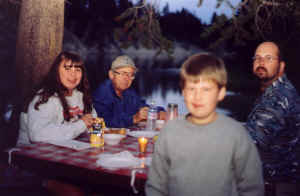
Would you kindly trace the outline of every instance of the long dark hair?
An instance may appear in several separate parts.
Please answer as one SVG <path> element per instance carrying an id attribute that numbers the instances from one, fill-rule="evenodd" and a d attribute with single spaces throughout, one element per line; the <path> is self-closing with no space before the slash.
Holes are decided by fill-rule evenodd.
<path id="1" fill-rule="evenodd" d="M 71 117 L 69 111 L 68 103 L 65 97 L 67 89 L 62 83 L 59 76 L 59 67 L 62 61 L 66 61 L 70 60 L 72 63 L 78 63 L 82 64 L 82 77 L 80 82 L 76 89 L 83 93 L 84 114 L 91 113 L 92 111 L 92 99 L 91 97 L 89 83 L 87 78 L 86 69 L 80 56 L 74 53 L 64 51 L 59 54 L 52 65 L 49 72 L 42 83 L 38 87 L 34 93 L 29 99 L 25 106 L 25 111 L 28 111 L 28 106 L 33 99 L 35 95 L 39 95 L 39 100 L 35 103 L 34 107 L 37 111 L 39 109 L 39 105 L 43 104 L 47 102 L 51 96 L 57 96 L 62 104 L 64 115 L 64 120 L 69 121 Z"/>

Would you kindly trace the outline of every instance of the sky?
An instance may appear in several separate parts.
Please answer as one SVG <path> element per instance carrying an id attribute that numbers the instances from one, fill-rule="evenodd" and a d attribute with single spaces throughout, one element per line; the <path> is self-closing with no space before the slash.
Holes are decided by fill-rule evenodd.
<path id="1" fill-rule="evenodd" d="M 147 2 L 152 2 L 156 5 L 161 9 L 168 3 L 169 5 L 170 12 L 179 11 L 183 8 L 185 8 L 198 17 L 203 21 L 201 22 L 210 23 L 213 13 L 215 12 L 219 15 L 223 13 L 227 15 L 229 18 L 232 14 L 232 13 L 228 6 L 224 3 L 223 3 L 221 7 L 217 9 L 215 8 L 218 1 L 214 0 L 203 0 L 203 3 L 201 7 L 197 7 L 198 3 L 198 0 L 147 0 Z M 239 0 L 230 0 L 231 3 L 235 6 L 241 1 Z M 133 2 L 137 2 L 139 0 L 132 0 Z"/>

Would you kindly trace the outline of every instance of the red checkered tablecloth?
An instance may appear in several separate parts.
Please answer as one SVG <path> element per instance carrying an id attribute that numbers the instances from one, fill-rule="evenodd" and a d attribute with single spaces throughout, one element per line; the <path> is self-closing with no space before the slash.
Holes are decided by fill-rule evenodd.
<path id="1" fill-rule="evenodd" d="M 128 136 L 122 140 L 119 145 L 110 146 L 105 144 L 104 147 L 96 148 L 90 148 L 83 150 L 78 151 L 68 148 L 54 145 L 46 143 L 34 143 L 34 144 L 18 146 L 19 151 L 13 152 L 13 155 L 21 155 L 26 157 L 33 158 L 40 160 L 45 160 L 51 162 L 56 162 L 77 167 L 84 168 L 101 172 L 111 173 L 112 174 L 130 176 L 131 174 L 132 168 L 125 168 L 114 170 L 106 169 L 101 167 L 96 164 L 98 157 L 101 153 L 118 153 L 122 151 L 127 151 L 131 152 L 134 156 L 139 157 L 141 156 L 138 151 L 138 145 L 137 138 Z M 136 178 L 147 179 L 147 171 L 148 169 L 146 165 L 145 168 L 139 169 L 139 173 L 136 173 Z M 147 146 L 147 153 L 142 156 L 147 157 L 152 155 L 153 149 L 153 142 L 151 138 Z M 81 141 L 88 142 L 88 137 L 84 136 L 78 139 Z"/>

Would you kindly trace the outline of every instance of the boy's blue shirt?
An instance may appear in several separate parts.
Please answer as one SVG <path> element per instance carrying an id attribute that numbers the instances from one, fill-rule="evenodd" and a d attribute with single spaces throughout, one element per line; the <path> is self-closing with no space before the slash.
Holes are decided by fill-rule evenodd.
<path id="1" fill-rule="evenodd" d="M 138 96 L 134 89 L 130 88 L 123 92 L 123 98 L 118 97 L 115 92 L 111 80 L 107 80 L 97 88 L 93 94 L 93 98 L 94 108 L 96 109 L 98 116 L 104 118 L 107 127 L 129 127 L 133 125 L 133 115 L 137 113 L 141 107 L 147 106 L 144 100 L 142 100 L 140 96 Z"/>

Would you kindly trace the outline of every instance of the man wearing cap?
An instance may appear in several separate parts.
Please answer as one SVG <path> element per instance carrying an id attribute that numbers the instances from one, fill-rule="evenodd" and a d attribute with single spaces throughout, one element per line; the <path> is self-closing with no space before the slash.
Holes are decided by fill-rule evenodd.
<path id="1" fill-rule="evenodd" d="M 103 117 L 107 126 L 110 127 L 128 127 L 139 122 L 144 121 L 147 119 L 148 108 L 145 102 L 137 94 L 131 87 L 134 78 L 137 71 L 135 64 L 131 58 L 127 55 L 123 55 L 116 58 L 112 63 L 111 67 L 109 71 L 109 79 L 99 86 L 93 94 L 93 98 L 94 106 L 97 112 L 98 116 Z"/>

